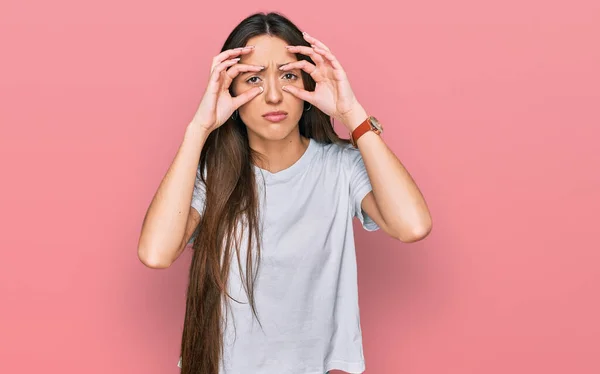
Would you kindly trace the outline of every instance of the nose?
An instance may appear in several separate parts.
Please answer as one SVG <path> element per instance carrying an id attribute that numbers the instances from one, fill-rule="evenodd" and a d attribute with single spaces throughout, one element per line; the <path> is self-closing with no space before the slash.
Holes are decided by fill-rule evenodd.
<path id="1" fill-rule="evenodd" d="M 270 78 L 266 80 L 264 86 L 265 92 L 264 92 L 266 103 L 275 104 L 280 104 L 283 99 L 283 92 L 279 80 L 276 78 Z"/>

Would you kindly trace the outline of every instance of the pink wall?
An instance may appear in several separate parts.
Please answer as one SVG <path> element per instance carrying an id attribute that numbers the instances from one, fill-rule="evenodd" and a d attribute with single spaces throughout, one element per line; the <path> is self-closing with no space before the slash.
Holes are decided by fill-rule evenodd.
<path id="1" fill-rule="evenodd" d="M 592 147 L 600 144 L 600 3 L 596 0 L 560 2 L 530 1 L 432 1 L 395 4 L 371 0 L 350 11 L 345 3 L 264 1 L 259 9 L 244 2 L 219 1 L 208 7 L 199 1 L 162 2 L 126 1 L 30 1 L 4 0 L 0 6 L 0 167 L 2 171 L 0 260 L 0 373 L 176 373 L 189 254 L 165 271 L 145 269 L 135 256 L 141 221 L 153 193 L 177 149 L 185 127 L 203 92 L 210 61 L 237 20 L 256 10 L 277 9 L 292 17 L 300 26 L 329 45 L 345 67 L 361 103 L 386 125 L 385 139 L 415 177 L 426 196 L 434 217 L 434 230 L 426 240 L 409 246 L 386 238 L 383 233 L 358 232 L 359 276 L 367 372 L 376 374 L 487 373 L 600 373 L 599 223 L 600 152 Z"/>

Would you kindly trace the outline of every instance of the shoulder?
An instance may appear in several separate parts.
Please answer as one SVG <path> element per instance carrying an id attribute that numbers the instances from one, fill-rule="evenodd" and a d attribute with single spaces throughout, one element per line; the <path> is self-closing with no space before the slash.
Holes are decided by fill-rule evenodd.
<path id="1" fill-rule="evenodd" d="M 337 143 L 321 143 L 317 142 L 320 156 L 324 162 L 334 162 L 336 165 L 341 166 L 350 167 L 356 164 L 356 162 L 362 160 L 362 156 L 359 150 L 350 143 L 343 142 Z"/>

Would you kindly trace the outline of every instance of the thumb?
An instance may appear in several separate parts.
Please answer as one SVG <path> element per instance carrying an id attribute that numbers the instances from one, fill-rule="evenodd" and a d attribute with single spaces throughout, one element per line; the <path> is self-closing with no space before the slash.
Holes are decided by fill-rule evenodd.
<path id="1" fill-rule="evenodd" d="M 233 98 L 233 105 L 235 109 L 237 109 L 248 102 L 252 99 L 260 94 L 264 91 L 263 87 L 254 87 Z"/>
<path id="2" fill-rule="evenodd" d="M 286 85 L 282 87 L 282 91 L 283 90 L 290 93 L 300 99 L 308 102 L 312 104 L 312 96 L 310 92 L 291 85 Z"/>

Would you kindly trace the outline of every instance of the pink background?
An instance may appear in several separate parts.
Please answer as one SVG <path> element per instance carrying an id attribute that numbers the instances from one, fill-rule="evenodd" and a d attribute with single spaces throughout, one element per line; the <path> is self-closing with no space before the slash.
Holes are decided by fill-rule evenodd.
<path id="1" fill-rule="evenodd" d="M 241 18 L 257 10 L 279 10 L 330 46 L 348 72 L 360 102 L 386 125 L 385 140 L 414 176 L 427 199 L 434 218 L 434 230 L 426 240 L 409 246 L 390 239 L 383 234 L 358 231 L 359 281 L 367 372 L 379 374 L 479 373 L 600 373 L 600 242 L 598 235 L 600 144 L 600 1 L 428 1 L 396 3 L 380 0 L 355 3 L 353 10 L 345 3 L 263 1 L 258 8 L 246 2 L 218 1 L 206 6 L 200 1 L 35 1 L 3 0 L 0 6 L 0 168 L 2 175 L 0 202 L 0 303 L 0 373 L 176 373 L 189 253 L 165 271 L 147 269 L 135 257 L 142 217 L 182 138 L 183 132 L 203 93 L 210 63 L 230 30 Z"/>

